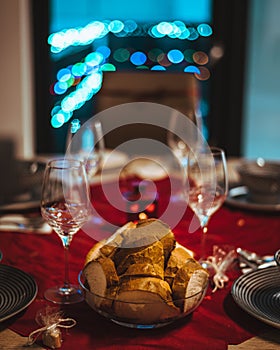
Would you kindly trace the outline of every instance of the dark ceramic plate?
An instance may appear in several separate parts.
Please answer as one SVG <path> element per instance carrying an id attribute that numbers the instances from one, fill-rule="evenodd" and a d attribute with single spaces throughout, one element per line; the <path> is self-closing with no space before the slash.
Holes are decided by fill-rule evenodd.
<path id="1" fill-rule="evenodd" d="M 262 211 L 275 212 L 280 211 L 280 203 L 278 204 L 266 204 L 251 202 L 248 196 L 248 191 L 247 187 L 243 186 L 238 186 L 240 187 L 235 187 L 229 190 L 228 197 L 227 195 L 226 203 L 231 206 L 238 208 L 243 209 L 258 211 Z"/>
<path id="2" fill-rule="evenodd" d="M 278 266 L 274 266 L 263 269 L 256 270 L 240 276 L 233 284 L 231 293 L 236 303 L 247 312 L 256 318 L 272 326 L 280 329 L 280 269 Z"/>
<path id="3" fill-rule="evenodd" d="M 37 294 L 38 289 L 37 285 L 32 276 L 28 274 L 23 271 L 18 269 L 11 266 L 0 264 L 0 322 L 1 322 L 15 315 L 23 310 L 30 305 L 35 298 Z"/>

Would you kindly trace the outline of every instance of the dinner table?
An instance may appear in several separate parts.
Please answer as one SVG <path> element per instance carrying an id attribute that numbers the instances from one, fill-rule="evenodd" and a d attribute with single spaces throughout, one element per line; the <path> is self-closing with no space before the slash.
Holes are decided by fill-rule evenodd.
<path id="1" fill-rule="evenodd" d="M 190 315 L 162 327 L 150 329 L 124 327 L 116 323 L 93 310 L 85 301 L 67 305 L 54 304 L 44 298 L 44 290 L 63 281 L 63 250 L 60 239 L 56 233 L 47 226 L 23 229 L 7 225 L 0 225 L 0 250 L 2 254 L 1 267 L 19 270 L 34 282 L 34 289 L 30 288 L 30 300 L 18 310 L 0 321 L 0 349 L 28 349 L 27 343 L 29 335 L 35 334 L 34 344 L 28 346 L 32 349 L 51 349 L 42 340 L 43 331 L 38 316 L 46 312 L 57 313 L 76 322 L 71 328 L 60 328 L 62 342 L 58 345 L 62 350 L 91 349 L 135 349 L 139 350 L 150 349 L 192 349 L 196 350 L 253 349 L 280 349 L 280 324 L 267 322 L 243 307 L 234 298 L 233 287 L 238 279 L 251 273 L 243 271 L 237 252 L 237 248 L 256 253 L 261 256 L 272 256 L 280 246 L 280 205 L 268 209 L 261 205 L 256 207 L 238 202 L 234 197 L 228 199 L 210 220 L 207 234 L 203 233 L 199 227 L 194 232 L 190 232 L 189 228 L 196 218 L 184 201 L 178 201 L 175 206 L 184 214 L 172 229 L 177 242 L 194 252 L 198 260 L 201 253 L 201 243 L 204 239 L 207 256 L 211 257 L 216 247 L 224 251 L 234 251 L 234 257 L 225 272 L 227 279 L 222 287 L 215 290 L 211 275 L 206 293 L 200 305 Z M 70 281 L 78 283 L 78 276 L 84 265 L 87 254 L 97 241 L 111 236 L 114 227 L 122 227 L 128 220 L 125 208 L 112 206 L 106 195 L 97 174 L 91 185 L 91 199 L 99 220 L 93 218 L 87 225 L 87 231 L 82 227 L 74 236 L 69 252 Z M 155 180 L 158 195 L 157 200 L 157 217 L 161 218 L 170 200 L 170 182 L 165 177 Z M 236 174 L 232 173 L 230 188 L 240 186 Z M 20 297 L 16 291 L 12 291 L 10 297 L 14 303 Z M 106 179 L 106 192 L 110 193 L 110 175 Z M 233 169 L 237 159 L 229 159 L 228 163 Z M 279 284 L 278 306 L 280 318 L 280 286 Z M 40 216 L 40 208 L 34 208 L 35 215 Z M 0 297 L 0 312 L 4 302 Z M 271 266 L 266 268 L 276 270 L 277 266 Z"/>

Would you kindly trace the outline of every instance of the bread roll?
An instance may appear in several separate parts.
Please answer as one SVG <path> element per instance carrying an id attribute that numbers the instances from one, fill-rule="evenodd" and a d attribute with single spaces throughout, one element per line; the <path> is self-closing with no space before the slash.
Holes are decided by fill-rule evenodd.
<path id="1" fill-rule="evenodd" d="M 170 319 L 180 314 L 180 310 L 175 306 L 172 300 L 171 291 L 170 287 L 167 282 L 157 278 L 151 278 L 139 278 L 127 280 L 122 283 L 116 296 L 116 299 L 114 303 L 114 310 L 115 314 L 122 318 L 127 319 L 135 323 L 150 324 L 156 322 Z"/>

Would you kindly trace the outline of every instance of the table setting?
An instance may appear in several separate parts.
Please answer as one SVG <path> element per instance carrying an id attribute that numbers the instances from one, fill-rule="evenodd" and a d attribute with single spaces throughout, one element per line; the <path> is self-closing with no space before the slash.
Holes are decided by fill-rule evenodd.
<path id="1" fill-rule="evenodd" d="M 246 163 L 244 159 L 227 159 L 224 151 L 216 147 L 187 153 L 184 165 L 181 158 L 175 165 L 162 155 L 129 157 L 118 151 L 121 161 L 116 162 L 116 154 L 103 146 L 99 161 L 95 157 L 87 158 L 76 150 L 64 157 L 54 157 L 45 161 L 40 180 L 40 197 L 26 199 L 33 205 L 16 208 L 17 202 L 1 205 L 0 230 L 0 248 L 2 256 L 0 267 L 0 348 L 8 347 L 11 340 L 7 331 L 20 336 L 21 345 L 14 348 L 56 349 L 145 349 L 149 348 L 184 349 L 234 349 L 253 338 L 280 328 L 280 297 L 279 236 L 280 222 L 278 214 L 279 197 L 273 201 L 252 197 L 251 181 L 245 182 L 240 170 Z M 231 191 L 242 187 L 246 189 L 246 205 L 233 203 L 235 195 Z M 187 169 L 189 183 L 178 181 L 178 173 L 185 174 Z M 155 194 L 150 202 L 143 201 L 147 192 Z M 177 219 L 171 225 L 165 221 L 171 214 Z M 88 136 L 86 145 L 92 150 L 92 137 Z M 133 192 L 133 200 L 127 196 L 128 190 Z M 110 155 L 114 161 L 115 166 L 110 166 Z M 43 220 L 38 223 L 38 212 Z M 273 191 L 279 190 L 274 183 Z"/>

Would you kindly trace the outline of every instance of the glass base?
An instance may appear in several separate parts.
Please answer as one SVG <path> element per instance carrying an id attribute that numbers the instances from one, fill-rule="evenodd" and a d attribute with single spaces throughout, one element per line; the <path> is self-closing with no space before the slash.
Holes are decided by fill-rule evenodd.
<path id="1" fill-rule="evenodd" d="M 44 296 L 46 299 L 54 303 L 59 304 L 72 304 L 80 302 L 84 300 L 83 294 L 81 290 L 80 291 L 79 286 L 74 285 L 70 285 L 66 287 L 64 286 L 59 286 L 53 287 L 45 291 Z"/>

